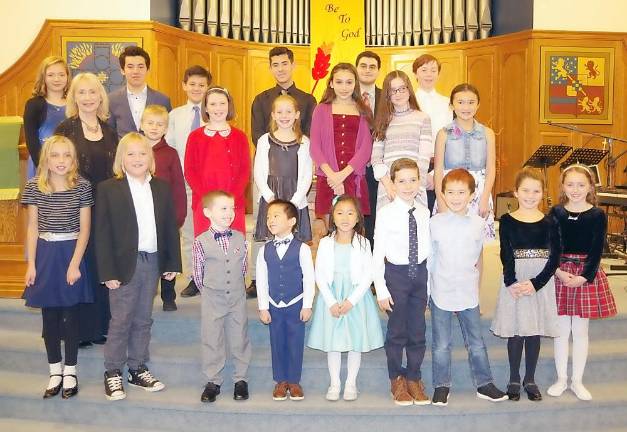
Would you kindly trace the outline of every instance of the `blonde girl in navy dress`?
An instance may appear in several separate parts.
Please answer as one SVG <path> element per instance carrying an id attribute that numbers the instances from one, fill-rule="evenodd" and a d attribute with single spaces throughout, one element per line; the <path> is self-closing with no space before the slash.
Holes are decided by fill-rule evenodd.
<path id="1" fill-rule="evenodd" d="M 26 183 L 21 203 L 28 206 L 28 222 L 26 246 L 27 252 L 27 267 L 24 296 L 27 306 L 41 308 L 43 323 L 43 335 L 50 371 L 50 380 L 43 396 L 49 398 L 57 395 L 63 387 L 62 397 L 66 399 L 78 394 L 78 383 L 76 375 L 78 344 L 78 304 L 93 302 L 93 295 L 89 287 L 83 256 L 89 239 L 91 211 L 93 200 L 90 183 L 78 175 L 78 165 L 75 148 L 71 141 L 64 136 L 54 135 L 45 141 L 41 152 L 36 176 Z M 62 367 L 61 339 L 64 339 L 65 361 Z"/>

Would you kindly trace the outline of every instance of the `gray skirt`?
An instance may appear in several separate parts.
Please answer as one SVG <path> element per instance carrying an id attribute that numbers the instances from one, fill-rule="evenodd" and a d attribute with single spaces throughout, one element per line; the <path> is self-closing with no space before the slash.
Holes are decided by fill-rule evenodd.
<path id="1" fill-rule="evenodd" d="M 552 337 L 557 336 L 557 311 L 554 278 L 552 276 L 545 286 L 531 295 L 514 299 L 502 281 L 497 300 L 495 315 L 490 329 L 498 337 L 529 336 L 538 335 Z M 522 282 L 538 275 L 542 270 L 547 260 L 546 258 L 520 258 L 515 260 L 515 271 L 517 280 Z"/>

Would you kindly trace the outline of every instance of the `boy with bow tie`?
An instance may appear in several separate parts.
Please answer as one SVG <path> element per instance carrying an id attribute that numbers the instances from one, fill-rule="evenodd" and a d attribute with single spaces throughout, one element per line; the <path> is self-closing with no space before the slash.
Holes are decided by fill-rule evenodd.
<path id="1" fill-rule="evenodd" d="M 269 324 L 272 359 L 273 378 L 276 383 L 273 393 L 273 399 L 278 401 L 287 399 L 288 393 L 291 400 L 304 400 L 304 394 L 300 384 L 304 348 L 305 324 L 311 317 L 314 295 L 315 277 L 312 257 L 310 247 L 293 236 L 293 232 L 297 224 L 298 210 L 292 202 L 277 199 L 269 203 L 267 214 L 267 222 L 269 230 L 274 236 L 274 240 L 268 242 L 260 248 L 256 263 L 256 281 L 260 320 L 265 324 Z"/>
<path id="2" fill-rule="evenodd" d="M 247 246 L 243 233 L 229 229 L 235 217 L 235 208 L 234 197 L 229 193 L 219 190 L 208 192 L 203 198 L 203 213 L 211 221 L 211 227 L 195 239 L 193 246 L 193 278 L 201 293 L 201 330 L 203 369 L 209 380 L 201 396 L 201 402 L 214 402 L 220 393 L 220 388 L 223 382 L 222 373 L 226 361 L 228 345 L 233 364 L 234 400 L 247 400 L 249 395 L 246 377 L 251 357 L 251 347 L 247 332 L 247 319 L 245 285 L 244 279 L 247 268 Z"/>

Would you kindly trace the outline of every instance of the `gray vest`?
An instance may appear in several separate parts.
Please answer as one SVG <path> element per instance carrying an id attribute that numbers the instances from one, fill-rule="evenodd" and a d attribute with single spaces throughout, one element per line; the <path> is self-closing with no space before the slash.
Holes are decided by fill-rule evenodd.
<path id="1" fill-rule="evenodd" d="M 203 248 L 205 261 L 204 262 L 204 272 L 203 285 L 207 288 L 217 290 L 245 290 L 245 285 L 244 278 L 242 274 L 242 264 L 245 257 L 245 240 L 243 234 L 233 229 L 233 234 L 229 239 L 229 247 L 226 255 L 217 240 L 216 242 L 213 230 L 208 230 L 197 237 Z"/>

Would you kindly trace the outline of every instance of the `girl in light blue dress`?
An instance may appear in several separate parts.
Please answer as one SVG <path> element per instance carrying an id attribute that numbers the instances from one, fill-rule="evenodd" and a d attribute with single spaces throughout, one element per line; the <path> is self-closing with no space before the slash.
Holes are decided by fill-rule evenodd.
<path id="1" fill-rule="evenodd" d="M 317 284 L 319 291 L 315 306 L 307 346 L 327 352 L 330 378 L 330 384 L 326 396 L 326 400 L 335 401 L 339 399 L 341 389 L 340 374 L 342 352 L 348 352 L 347 367 L 347 378 L 344 388 L 343 399 L 349 401 L 357 399 L 358 392 L 356 382 L 361 360 L 361 354 L 382 347 L 384 342 L 379 315 L 373 298 L 369 289 L 372 282 L 372 257 L 369 241 L 363 236 L 364 230 L 363 218 L 356 199 L 346 194 L 338 198 L 334 205 L 330 220 L 330 234 L 321 240 L 318 247 L 315 270 Z"/>

